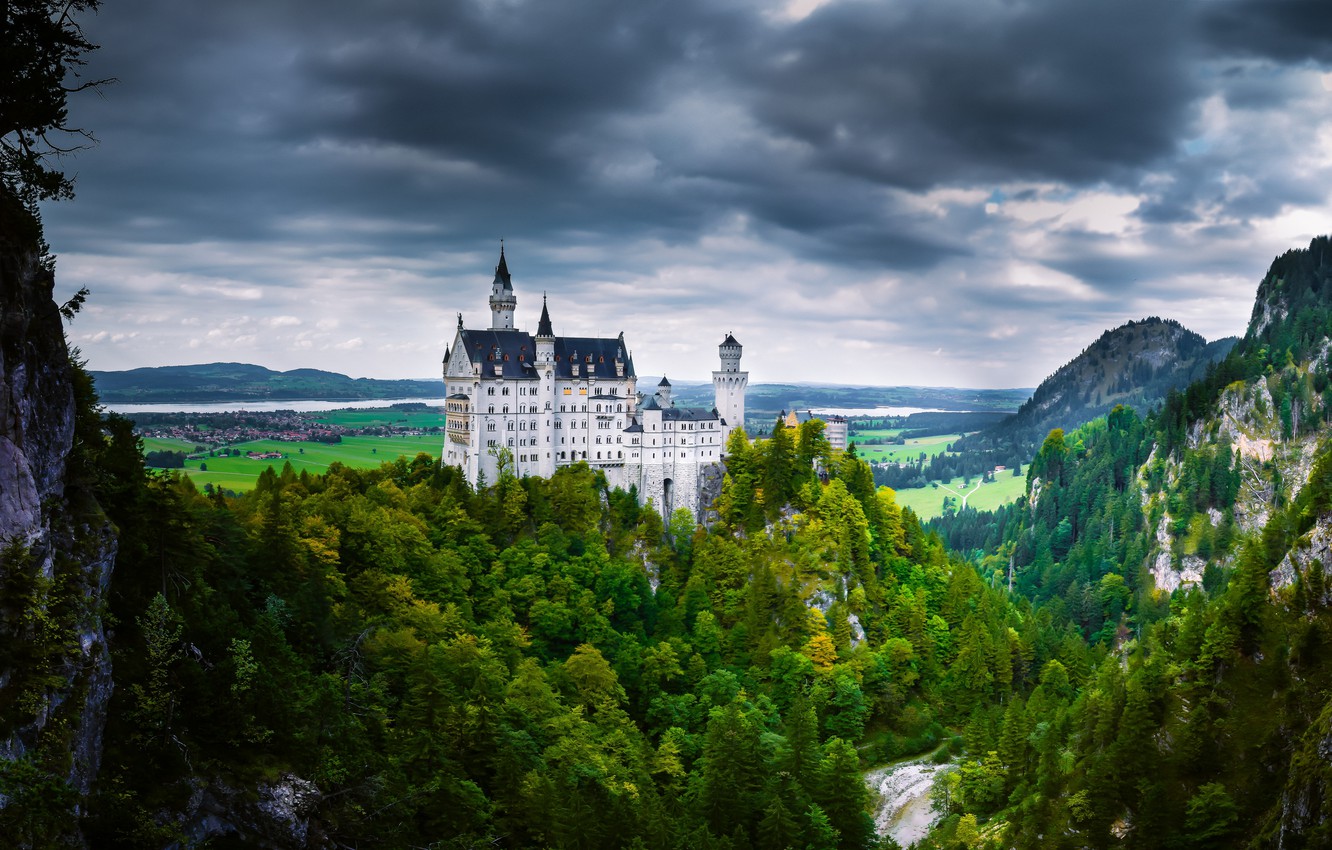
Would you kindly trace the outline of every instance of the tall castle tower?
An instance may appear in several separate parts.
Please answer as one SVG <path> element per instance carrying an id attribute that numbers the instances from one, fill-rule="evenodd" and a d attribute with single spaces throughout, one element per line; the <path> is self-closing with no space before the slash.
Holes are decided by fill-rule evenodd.
<path id="1" fill-rule="evenodd" d="M 492 321 L 491 330 L 512 330 L 514 326 L 514 312 L 516 308 L 516 296 L 512 287 L 511 279 L 501 243 L 501 255 L 496 270 L 489 302 L 492 313 Z"/>
<path id="2" fill-rule="evenodd" d="M 744 427 L 745 404 L 745 393 L 748 381 L 748 373 L 740 370 L 740 361 L 742 354 L 742 346 L 729 332 L 725 339 L 719 346 L 720 370 L 713 372 L 715 407 L 726 423 L 725 433 L 728 437 L 730 430 Z"/>

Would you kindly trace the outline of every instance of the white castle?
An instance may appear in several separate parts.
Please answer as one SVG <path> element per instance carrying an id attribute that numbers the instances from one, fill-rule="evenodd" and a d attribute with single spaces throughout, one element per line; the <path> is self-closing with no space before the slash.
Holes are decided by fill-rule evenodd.
<path id="1" fill-rule="evenodd" d="M 502 462 L 517 476 L 552 476 L 556 468 L 582 462 L 604 473 L 611 487 L 637 487 L 640 503 L 651 503 L 664 518 L 683 506 L 700 519 L 721 481 L 721 460 L 731 429 L 743 427 L 747 372 L 740 371 L 742 345 L 729 333 L 719 347 L 720 369 L 713 373 L 716 406 L 712 409 L 676 407 L 671 400 L 671 386 L 664 376 L 653 395 L 639 394 L 633 361 L 622 332 L 617 338 L 556 337 L 544 298 L 536 336 L 514 328 L 516 299 L 502 246 L 489 301 L 493 318 L 489 330 L 466 329 L 459 314 L 456 336 L 443 361 L 447 413 L 443 463 L 460 468 L 471 484 L 497 480 Z"/>

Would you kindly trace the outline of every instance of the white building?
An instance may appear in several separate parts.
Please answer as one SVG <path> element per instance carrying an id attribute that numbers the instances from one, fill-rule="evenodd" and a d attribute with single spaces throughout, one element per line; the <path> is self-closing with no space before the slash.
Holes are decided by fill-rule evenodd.
<path id="1" fill-rule="evenodd" d="M 511 463 L 514 474 L 550 477 L 558 467 L 583 462 L 604 472 L 611 486 L 637 487 L 641 503 L 651 502 L 664 517 L 681 506 L 701 517 L 721 479 L 719 466 L 730 429 L 743 426 L 746 373 L 739 370 L 742 347 L 729 333 L 719 348 L 721 369 L 713 374 L 716 405 L 713 409 L 675 407 L 669 383 L 664 377 L 651 397 L 639 393 L 633 361 L 622 334 L 615 338 L 556 337 L 545 300 L 535 336 L 514 328 L 516 298 L 502 249 L 490 296 L 492 323 L 488 330 L 466 329 L 460 313 L 455 339 L 443 358 L 447 411 L 443 463 L 460 468 L 473 485 L 497 480 L 500 462 Z"/>

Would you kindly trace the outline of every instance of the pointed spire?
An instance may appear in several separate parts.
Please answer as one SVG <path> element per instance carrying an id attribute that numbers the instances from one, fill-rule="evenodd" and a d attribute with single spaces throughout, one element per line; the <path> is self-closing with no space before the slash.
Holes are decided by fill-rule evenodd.
<path id="1" fill-rule="evenodd" d="M 496 268 L 496 279 L 502 282 L 505 289 L 512 290 L 511 278 L 505 257 L 503 239 L 501 239 L 501 252 L 498 264 Z"/>
<path id="2" fill-rule="evenodd" d="M 543 306 L 537 332 L 537 337 L 552 337 L 554 336 L 551 322 L 548 311 L 545 292 L 543 295 Z"/>

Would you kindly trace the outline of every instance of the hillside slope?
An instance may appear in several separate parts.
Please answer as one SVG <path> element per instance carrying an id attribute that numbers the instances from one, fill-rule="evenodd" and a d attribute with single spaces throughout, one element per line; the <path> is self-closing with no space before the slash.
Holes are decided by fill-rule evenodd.
<path id="1" fill-rule="evenodd" d="M 147 367 L 124 371 L 92 372 L 103 401 L 110 403 L 208 402 L 317 399 L 335 400 L 396 399 L 416 397 L 439 397 L 443 390 L 442 382 L 434 380 L 387 380 L 351 377 L 338 373 L 306 368 L 282 372 L 255 365 L 238 363 L 211 363 L 181 366 Z"/>
<path id="2" fill-rule="evenodd" d="M 1118 404 L 1144 412 L 1164 399 L 1168 392 L 1203 377 L 1209 365 L 1224 358 L 1237 341 L 1233 336 L 1210 342 L 1173 320 L 1152 317 L 1105 331 L 1100 338 L 1042 382 L 1014 416 L 958 444 L 959 450 L 989 448 L 1009 442 L 1034 448 L 1052 428 L 1070 429 L 1109 412 Z"/>
<path id="3" fill-rule="evenodd" d="M 1243 340 L 1205 379 L 1168 394 L 1160 412 L 1144 420 L 1125 407 L 1069 433 L 1051 431 L 1031 465 L 1025 502 L 994 517 L 972 514 L 939 524 L 948 543 L 976 551 L 983 571 L 1044 612 L 1066 612 L 1101 657 L 1090 667 L 1045 672 L 1027 702 L 992 711 L 972 743 L 963 776 L 992 777 L 998 793 L 985 797 L 974 783 L 964 809 L 1020 847 L 1045 847 L 1038 835 L 1066 835 L 1064 846 L 1321 848 L 1332 841 L 1332 762 L 1328 726 L 1332 708 L 1332 401 L 1328 357 L 1332 327 L 1332 250 L 1322 237 L 1275 260 L 1258 289 L 1252 320 Z"/>

